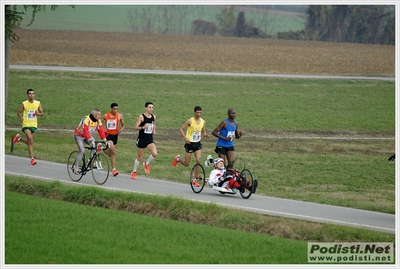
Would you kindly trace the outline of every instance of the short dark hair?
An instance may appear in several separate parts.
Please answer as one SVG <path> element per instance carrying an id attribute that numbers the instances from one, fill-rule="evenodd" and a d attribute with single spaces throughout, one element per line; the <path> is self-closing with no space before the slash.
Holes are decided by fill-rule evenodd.
<path id="1" fill-rule="evenodd" d="M 145 105 L 146 108 L 148 105 L 152 105 L 154 103 L 150 102 L 146 102 Z"/>
<path id="2" fill-rule="evenodd" d="M 116 106 L 118 106 L 118 104 L 116 103 L 112 103 L 110 107 L 112 108 Z"/>
<path id="3" fill-rule="evenodd" d="M 195 106 L 194 108 L 194 112 L 199 111 L 200 111 L 203 109 L 199 106 Z"/>
<path id="4" fill-rule="evenodd" d="M 30 89 L 27 90 L 27 94 L 29 94 L 29 92 L 33 91 L 34 93 L 34 90 L 30 88 Z"/>

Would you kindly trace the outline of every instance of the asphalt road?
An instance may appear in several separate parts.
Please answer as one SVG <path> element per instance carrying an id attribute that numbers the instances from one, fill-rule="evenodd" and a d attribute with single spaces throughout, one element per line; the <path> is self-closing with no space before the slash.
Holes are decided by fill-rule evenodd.
<path id="1" fill-rule="evenodd" d="M 153 74 L 176 75 L 190 75 L 213 76 L 235 76 L 258 77 L 290 78 L 318 79 L 331 79 L 354 80 L 372 80 L 395 81 L 395 77 L 373 77 L 351 76 L 339 76 L 317 75 L 307 75 L 285 74 L 272 74 L 250 73 L 239 73 L 217 72 L 210 72 L 188 71 L 164 70 L 136 69 L 110 68 L 79 67 L 57 66 L 48 66 L 26 65 L 10 65 L 10 69 L 31 70 L 58 71 L 88 72 L 111 73 L 120 73 L 143 74 Z"/>
<path id="2" fill-rule="evenodd" d="M 38 160 L 36 165 L 32 166 L 29 159 L 10 155 L 5 155 L 5 174 L 30 177 L 35 179 L 51 181 L 57 180 L 63 183 L 81 186 L 95 186 L 115 191 L 124 191 L 177 197 L 209 203 L 214 203 L 219 205 L 262 214 L 276 216 L 299 219 L 316 222 L 343 225 L 380 231 L 393 234 L 395 233 L 395 215 L 335 206 L 270 197 L 254 194 L 247 200 L 242 198 L 239 194 L 230 195 L 226 194 L 224 195 L 205 186 L 203 191 L 199 194 L 195 194 L 191 189 L 189 184 L 177 183 L 145 177 L 138 176 L 136 180 L 131 180 L 129 174 L 121 174 L 116 177 L 110 176 L 108 180 L 104 185 L 100 186 L 95 183 L 90 173 L 85 175 L 79 183 L 72 182 L 69 178 L 66 164 L 61 164 Z"/>

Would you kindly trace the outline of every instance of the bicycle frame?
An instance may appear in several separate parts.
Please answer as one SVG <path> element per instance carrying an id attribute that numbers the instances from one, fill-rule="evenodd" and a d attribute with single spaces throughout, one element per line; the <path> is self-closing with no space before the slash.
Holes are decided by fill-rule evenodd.
<path id="1" fill-rule="evenodd" d="M 68 174 L 72 181 L 77 182 L 88 172 L 91 171 L 93 179 L 97 184 L 102 185 L 107 181 L 109 175 L 110 167 L 109 162 L 105 154 L 100 152 L 108 149 L 108 142 L 104 147 L 103 145 L 104 141 L 95 141 L 96 148 L 88 147 L 84 147 L 90 151 L 96 149 L 96 152 L 86 162 L 85 153 L 79 163 L 79 173 L 75 169 L 75 164 L 79 151 L 73 151 L 69 156 L 67 166 L 67 170 Z"/>

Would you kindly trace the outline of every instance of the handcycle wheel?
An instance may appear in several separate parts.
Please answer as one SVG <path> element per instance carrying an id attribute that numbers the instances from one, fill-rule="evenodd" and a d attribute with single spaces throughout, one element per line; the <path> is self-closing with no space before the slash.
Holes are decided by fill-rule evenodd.
<path id="1" fill-rule="evenodd" d="M 72 181 L 77 182 L 83 177 L 83 171 L 82 167 L 84 167 L 84 157 L 81 159 L 79 163 L 79 167 L 81 168 L 81 172 L 77 174 L 74 172 L 75 162 L 76 159 L 78 154 L 79 154 L 79 151 L 74 151 L 72 152 L 71 152 L 68 158 L 67 165 L 67 171 L 69 176 Z"/>
<path id="2" fill-rule="evenodd" d="M 95 182 L 99 185 L 103 185 L 107 180 L 109 176 L 110 168 L 110 166 L 109 161 L 107 157 L 104 153 L 100 152 L 95 156 L 93 161 L 91 163 L 91 169 L 93 178 Z"/>
<path id="3" fill-rule="evenodd" d="M 246 168 L 244 160 L 243 160 L 239 158 L 235 158 L 233 162 L 233 168 L 234 166 L 235 170 L 242 171 Z"/>
<path id="4" fill-rule="evenodd" d="M 250 198 L 250 197 L 252 193 L 252 188 L 254 181 L 252 173 L 247 169 L 243 169 L 240 174 L 240 175 L 241 178 L 245 178 L 247 182 L 246 183 L 246 187 L 244 190 L 244 192 L 239 192 L 242 197 L 242 198 L 246 199 Z"/>
<path id="5" fill-rule="evenodd" d="M 199 164 L 195 164 L 192 169 L 190 175 L 190 185 L 194 193 L 200 193 L 203 189 L 205 184 L 206 178 L 204 167 L 201 164 L 197 163 Z M 197 184 L 194 183 L 197 182 Z M 196 176 L 197 173 L 197 178 Z"/>

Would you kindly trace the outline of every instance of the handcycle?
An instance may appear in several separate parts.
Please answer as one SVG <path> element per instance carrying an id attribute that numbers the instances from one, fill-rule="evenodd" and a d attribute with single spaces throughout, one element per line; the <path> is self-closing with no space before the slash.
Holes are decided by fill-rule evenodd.
<path id="1" fill-rule="evenodd" d="M 235 169 L 231 172 L 234 176 L 237 176 L 242 179 L 246 180 L 246 188 L 242 189 L 242 191 L 236 188 L 230 189 L 233 191 L 229 192 L 225 191 L 223 188 L 215 186 L 210 186 L 207 179 L 204 166 L 200 163 L 196 163 L 191 169 L 189 182 L 193 192 L 197 194 L 201 192 L 206 184 L 210 187 L 216 191 L 218 191 L 222 194 L 234 194 L 239 193 L 243 199 L 247 199 L 251 196 L 254 191 L 254 179 L 252 174 L 250 170 L 246 168 L 243 161 L 243 169 L 239 171 Z M 209 155 L 205 164 L 206 167 L 213 163 L 213 158 Z M 198 184 L 193 184 L 194 181 L 197 181 Z M 234 164 L 238 160 L 240 159 L 235 159 Z M 206 165 L 208 161 L 209 165 Z M 247 188 L 250 186 L 252 188 Z"/>
<path id="2" fill-rule="evenodd" d="M 79 151 L 77 150 L 71 152 L 68 158 L 67 165 L 67 170 L 68 174 L 72 181 L 76 182 L 80 181 L 83 176 L 90 171 L 95 182 L 99 185 L 103 185 L 107 180 L 109 176 L 110 168 L 109 161 L 106 154 L 101 151 L 107 150 L 109 145 L 103 141 L 95 141 L 95 148 L 84 146 L 89 152 L 89 156 L 92 149 L 97 149 L 94 155 L 88 159 L 85 158 L 86 150 L 82 158 L 79 162 L 79 166 L 78 169 L 75 169 L 75 162 Z"/>

